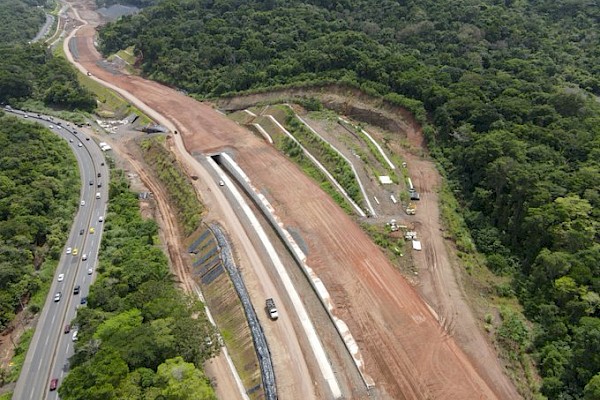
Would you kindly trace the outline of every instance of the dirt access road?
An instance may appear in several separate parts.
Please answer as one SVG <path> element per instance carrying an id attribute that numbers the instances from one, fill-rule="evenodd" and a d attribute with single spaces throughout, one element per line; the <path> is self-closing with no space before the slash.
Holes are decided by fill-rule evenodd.
<path id="1" fill-rule="evenodd" d="M 206 153 L 227 149 L 244 169 L 255 185 L 261 188 L 285 224 L 300 233 L 308 248 L 308 263 L 319 275 L 330 292 L 337 307 L 333 312 L 347 322 L 363 353 L 367 370 L 377 384 L 374 394 L 382 398 L 429 398 L 450 399 L 513 398 L 498 381 L 503 380 L 501 376 L 491 377 L 483 371 L 478 371 L 453 338 L 444 331 L 431 311 L 414 290 L 354 222 L 294 165 L 290 163 L 274 149 L 210 108 L 161 85 L 136 77 L 108 73 L 97 66 L 98 56 L 93 47 L 93 31 L 84 27 L 78 32 L 77 45 L 81 63 L 94 74 L 128 91 L 171 120 L 179 129 L 189 152 Z"/>
<path id="2" fill-rule="evenodd" d="M 297 335 L 290 321 L 292 317 L 284 316 L 275 324 L 267 325 L 268 321 L 261 321 L 272 346 L 281 348 L 273 357 L 280 398 L 328 399 L 325 381 L 320 376 L 301 335 Z M 174 142 L 180 160 L 191 173 L 200 177 L 194 184 L 198 192 L 203 194 L 202 198 L 207 208 L 211 211 L 205 220 L 214 220 L 211 215 L 219 215 L 222 226 L 237 227 L 242 226 L 237 219 L 236 214 L 219 189 L 218 185 L 205 169 L 201 167 L 183 147 L 183 142 L 176 136 Z M 266 270 L 260 257 L 252 245 L 244 230 L 228 231 L 241 260 L 241 268 L 251 272 L 251 277 L 259 289 L 259 299 L 253 299 L 254 304 L 264 303 L 265 293 L 276 293 L 275 285 L 265 272 L 261 276 L 259 271 Z M 68 58 L 73 63 L 73 55 L 80 61 L 88 60 L 88 56 L 99 57 L 93 46 L 94 30 L 80 17 L 84 15 L 93 23 L 98 21 L 97 16 L 93 11 L 93 1 L 75 3 L 74 17 L 84 23 L 76 33 L 85 39 L 82 45 L 78 37 L 75 45 L 69 47 Z M 77 68 L 92 72 L 94 79 L 100 78 L 112 88 L 123 94 L 138 107 L 164 125 L 172 129 L 172 123 L 161 116 L 154 110 L 135 98 L 140 93 L 124 93 L 122 85 L 108 79 L 103 75 L 104 71 L 93 64 L 82 62 Z M 232 385 L 217 377 L 217 391 L 224 400 L 240 396 L 231 392 Z M 174 271 L 182 281 L 182 286 L 189 291 L 189 271 L 184 271 L 177 265 L 173 265 Z M 125 154 L 140 176 L 145 175 L 141 166 L 122 148 L 121 153 Z M 161 194 L 161 188 L 149 183 L 150 188 L 156 193 L 159 205 L 167 196 Z M 221 375 L 226 368 L 216 365 L 208 366 L 215 373 Z M 173 214 L 166 206 L 161 212 L 163 217 L 172 218 Z M 168 248 L 173 263 L 179 260 L 180 256 L 171 254 L 171 248 Z M 177 239 L 177 233 L 170 235 L 172 239 Z M 180 248 L 180 254 L 186 251 Z"/>

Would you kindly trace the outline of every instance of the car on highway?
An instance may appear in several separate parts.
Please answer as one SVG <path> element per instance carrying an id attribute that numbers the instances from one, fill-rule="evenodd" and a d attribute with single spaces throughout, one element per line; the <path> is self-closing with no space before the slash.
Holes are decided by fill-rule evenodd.
<path id="1" fill-rule="evenodd" d="M 74 248 L 72 252 L 72 253 L 74 256 L 78 254 L 78 249 L 76 248 Z"/>
<path id="2" fill-rule="evenodd" d="M 61 292 L 57 292 L 54 297 L 54 302 L 59 302 L 61 298 L 62 294 Z"/>
<path id="3" fill-rule="evenodd" d="M 103 216 L 99 216 L 99 222 L 103 222 L 104 221 L 104 217 Z"/>
<path id="4" fill-rule="evenodd" d="M 76 295 L 80 293 L 80 285 L 77 285 L 74 287 L 73 294 Z"/>
<path id="5" fill-rule="evenodd" d="M 81 200 L 80 204 L 81 206 L 85 206 L 85 200 Z"/>
<path id="6" fill-rule="evenodd" d="M 80 304 L 85 305 L 87 302 L 87 296 L 86 298 L 85 296 L 80 299 Z"/>
<path id="7" fill-rule="evenodd" d="M 86 261 L 88 257 L 87 254 L 83 254 L 82 257 L 82 261 Z"/>
<path id="8" fill-rule="evenodd" d="M 72 248 L 71 247 L 67 247 L 66 252 L 67 256 L 69 254 L 71 254 L 72 250 Z"/>
<path id="9" fill-rule="evenodd" d="M 64 273 L 60 273 L 62 274 L 59 274 L 57 280 L 58 282 L 62 282 L 63 281 L 65 276 Z"/>
<path id="10" fill-rule="evenodd" d="M 70 332 L 71 328 L 70 324 L 66 324 L 64 328 L 64 333 L 66 334 Z"/>
<path id="11" fill-rule="evenodd" d="M 102 187 L 102 183 L 100 182 L 98 182 L 97 186 L 98 188 Z"/>
<path id="12" fill-rule="evenodd" d="M 78 332 L 76 329 L 73 333 L 72 337 L 72 341 L 77 341 L 78 339 Z"/>
<path id="13" fill-rule="evenodd" d="M 75 141 L 71 138 L 70 140 L 69 138 L 69 142 L 72 143 Z"/>
<path id="14" fill-rule="evenodd" d="M 80 230 L 79 234 L 82 235 L 84 234 L 85 230 L 84 229 L 80 229 Z"/>
<path id="15" fill-rule="evenodd" d="M 49 125 L 49 127 L 48 125 L 49 129 L 53 129 L 53 125 Z"/>
<path id="16" fill-rule="evenodd" d="M 57 378 L 53 378 L 50 382 L 49 390 L 51 391 L 55 391 L 57 389 L 58 385 L 58 380 Z"/>
<path id="17" fill-rule="evenodd" d="M 93 273 L 93 268 L 89 268 L 88 271 L 88 275 L 92 275 Z"/>
<path id="18" fill-rule="evenodd" d="M 90 180 L 89 183 L 90 186 L 93 186 L 94 183 L 93 180 Z"/>
<path id="19" fill-rule="evenodd" d="M 87 136 L 85 140 L 89 141 L 91 139 L 88 137 Z"/>
<path id="20" fill-rule="evenodd" d="M 219 186 L 224 186 L 224 181 L 222 180 L 219 181 Z"/>
<path id="21" fill-rule="evenodd" d="M 93 227 L 90 227 L 89 232 L 90 234 L 94 234 L 95 230 Z"/>
<path id="22" fill-rule="evenodd" d="M 83 146 L 81 142 L 79 142 L 78 145 L 78 147 L 82 147 Z"/>

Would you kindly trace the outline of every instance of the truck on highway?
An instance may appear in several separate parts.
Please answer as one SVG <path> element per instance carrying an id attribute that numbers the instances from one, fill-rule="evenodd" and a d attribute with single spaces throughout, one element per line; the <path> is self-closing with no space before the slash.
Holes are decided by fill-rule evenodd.
<path id="1" fill-rule="evenodd" d="M 277 320 L 278 318 L 278 312 L 273 299 L 272 298 L 268 298 L 267 300 L 266 298 L 266 309 L 270 318 L 273 320 Z"/>

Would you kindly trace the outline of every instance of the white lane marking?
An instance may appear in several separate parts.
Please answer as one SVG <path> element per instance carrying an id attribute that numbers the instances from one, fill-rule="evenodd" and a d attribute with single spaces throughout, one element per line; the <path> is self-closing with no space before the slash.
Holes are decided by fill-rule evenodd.
<path id="1" fill-rule="evenodd" d="M 55 321 L 56 316 L 56 312 L 53 316 L 52 321 L 51 322 L 53 326 Z"/>

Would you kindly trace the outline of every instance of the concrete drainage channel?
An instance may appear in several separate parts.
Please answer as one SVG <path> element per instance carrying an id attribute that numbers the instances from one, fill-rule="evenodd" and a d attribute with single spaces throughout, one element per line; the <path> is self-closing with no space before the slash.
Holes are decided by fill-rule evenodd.
<path id="1" fill-rule="evenodd" d="M 242 278 L 233 260 L 232 253 L 226 238 L 219 226 L 211 223 L 210 228 L 216 239 L 220 252 L 221 260 L 231 279 L 238 295 L 242 303 L 251 332 L 261 371 L 264 393 L 266 399 L 271 400 L 277 399 L 275 376 L 270 353 L 265 336 L 253 306 L 249 298 L 248 293 Z"/>
<path id="2" fill-rule="evenodd" d="M 285 229 L 283 224 L 274 213 L 274 209 L 262 195 L 255 190 L 249 179 L 245 174 L 227 153 L 222 153 L 207 157 L 220 176 L 224 173 L 218 171 L 219 167 L 226 171 L 240 186 L 258 207 L 280 238 L 300 267 L 319 298 L 353 360 L 357 368 L 365 386 L 368 390 L 374 387 L 375 383 L 371 376 L 366 372 L 364 359 L 357 344 L 346 323 L 333 314 L 335 307 L 327 290 L 320 279 L 305 262 L 306 257 L 289 233 Z M 341 393 L 335 377 L 331 376 L 330 365 L 320 365 L 324 377 L 329 384 L 334 398 L 341 398 Z M 288 289 L 288 295 L 292 292 Z M 318 363 L 321 358 L 317 357 Z"/>

